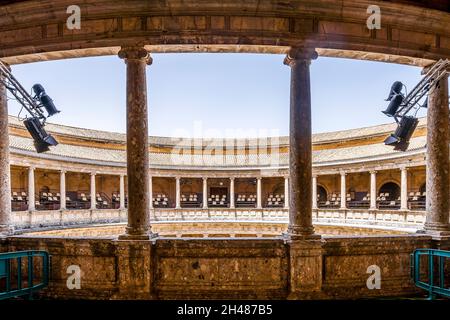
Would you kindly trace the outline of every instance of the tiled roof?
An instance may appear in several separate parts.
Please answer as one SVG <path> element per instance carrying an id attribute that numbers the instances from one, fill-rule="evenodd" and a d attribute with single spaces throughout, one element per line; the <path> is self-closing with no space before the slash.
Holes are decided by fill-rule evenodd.
<path id="1" fill-rule="evenodd" d="M 157 137 L 151 136 L 149 142 L 154 145 L 184 146 L 188 145 L 197 146 L 205 145 L 212 146 L 224 146 L 228 145 L 241 146 L 256 146 L 262 142 L 268 145 L 288 145 L 289 141 L 287 136 L 268 138 L 264 138 L 259 141 L 255 139 L 194 139 L 163 137 Z M 357 138 L 368 137 L 375 135 L 390 133 L 394 131 L 396 127 L 395 123 L 381 125 L 347 130 L 314 134 L 312 138 L 313 144 L 338 141 Z M 114 142 L 119 143 L 125 143 L 126 139 L 126 135 L 121 133 L 110 132 L 59 125 L 55 124 L 47 123 L 45 128 L 47 132 L 75 137 L 83 139 Z M 24 127 L 23 123 L 18 120 L 17 117 L 9 116 L 9 124 L 15 127 Z M 426 125 L 426 118 L 421 118 L 418 125 L 420 127 Z"/>
<path id="2" fill-rule="evenodd" d="M 260 167 L 273 166 L 275 167 L 288 165 L 288 153 L 274 154 L 226 155 L 215 155 L 207 154 L 199 155 L 185 154 L 150 153 L 150 162 L 151 166 L 160 167 Z M 343 148 L 320 150 L 313 151 L 313 164 L 325 164 L 331 162 L 347 161 L 352 160 L 366 160 L 375 157 L 391 157 L 402 153 L 399 151 L 394 151 L 392 147 L 388 147 L 381 143 Z M 125 165 L 126 159 L 126 152 L 123 150 L 110 150 L 92 147 L 78 146 L 59 144 L 44 154 L 46 155 L 60 157 L 72 161 L 95 161 L 101 163 L 116 163 L 119 165 Z M 17 152 L 24 151 L 37 155 L 34 150 L 33 142 L 31 138 L 27 138 L 11 135 L 10 140 L 11 152 Z M 425 148 L 426 136 L 411 139 L 409 151 L 419 150 Z"/>

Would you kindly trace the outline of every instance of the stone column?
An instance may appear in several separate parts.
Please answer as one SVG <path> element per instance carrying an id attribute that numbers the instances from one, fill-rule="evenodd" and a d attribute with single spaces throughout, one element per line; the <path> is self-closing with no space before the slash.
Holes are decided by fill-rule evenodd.
<path id="1" fill-rule="evenodd" d="M 208 200 L 207 183 L 207 178 L 205 177 L 203 177 L 203 192 L 202 196 L 203 200 L 203 208 L 206 209 L 208 208 Z"/>
<path id="2" fill-rule="evenodd" d="M 370 209 L 374 210 L 377 209 L 376 199 L 377 197 L 376 192 L 377 194 L 376 181 L 376 171 L 370 171 Z"/>
<path id="3" fill-rule="evenodd" d="M 426 220 L 424 228 L 429 233 L 434 234 L 439 236 L 450 235 L 449 216 L 450 205 L 449 178 L 449 172 L 450 168 L 449 159 L 449 108 L 448 103 L 449 99 L 448 92 L 448 77 L 443 77 L 435 87 L 431 88 L 428 99 L 427 132 L 427 154 L 426 177 Z"/>
<path id="4" fill-rule="evenodd" d="M 401 203 L 400 210 L 408 210 L 408 206 L 407 201 L 408 201 L 407 174 L 407 170 L 409 170 L 405 167 L 403 167 L 399 170 L 401 170 Z"/>
<path id="5" fill-rule="evenodd" d="M 234 177 L 230 177 L 230 208 L 235 208 L 235 194 L 234 196 L 235 190 L 235 179 Z"/>
<path id="6" fill-rule="evenodd" d="M 342 209 L 346 209 L 347 208 L 346 201 L 347 197 L 346 188 L 346 174 L 345 172 L 341 172 L 340 174 L 341 180 L 341 192 L 340 190 L 341 196 L 341 204 L 340 208 Z"/>
<path id="7" fill-rule="evenodd" d="M 96 173 L 91 173 L 90 188 L 91 205 L 90 208 L 91 210 L 95 210 L 96 208 L 97 199 L 96 194 Z"/>
<path id="8" fill-rule="evenodd" d="M 122 173 L 120 176 L 119 188 L 120 196 L 120 209 L 125 209 L 125 177 Z"/>
<path id="9" fill-rule="evenodd" d="M 261 182 L 262 184 L 262 179 L 263 178 L 259 177 L 257 179 L 257 209 L 262 209 L 262 187 Z"/>
<path id="10" fill-rule="evenodd" d="M 61 170 L 60 173 L 60 210 L 65 210 L 66 208 L 66 172 L 65 170 Z"/>
<path id="11" fill-rule="evenodd" d="M 306 49 L 292 48 L 283 62 L 291 67 L 290 100 L 290 127 L 289 146 L 290 193 L 289 197 L 290 205 L 288 235 L 290 239 L 294 240 L 298 239 L 315 238 L 320 237 L 314 234 L 314 228 L 312 222 L 312 167 L 311 112 L 310 73 L 310 64 L 312 59 L 316 59 L 318 55 L 313 49 Z"/>
<path id="12" fill-rule="evenodd" d="M 287 209 L 289 208 L 289 179 L 286 175 L 286 177 L 284 177 L 284 208 Z"/>
<path id="13" fill-rule="evenodd" d="M 9 139 L 8 116 L 7 96 L 5 87 L 0 81 L 0 235 L 8 235 L 13 233 L 14 229 L 13 229 L 11 213 L 11 190 L 10 175 L 9 152 Z"/>
<path id="14" fill-rule="evenodd" d="M 119 53 L 119 57 L 125 60 L 127 72 L 126 90 L 127 94 L 127 166 L 128 188 L 128 224 L 126 228 L 126 234 L 119 236 L 119 239 L 127 240 L 144 240 L 149 239 L 151 234 L 150 219 L 149 215 L 150 211 L 149 182 L 148 176 L 149 166 L 148 123 L 147 96 L 146 73 L 146 66 L 151 64 L 152 60 L 148 52 L 142 47 L 122 47 Z"/>
<path id="15" fill-rule="evenodd" d="M 149 193 L 150 201 L 149 205 L 150 209 L 153 209 L 153 186 L 152 177 L 149 173 Z"/>
<path id="16" fill-rule="evenodd" d="M 31 165 L 28 169 L 28 210 L 31 211 L 35 211 L 35 167 Z"/>
<path id="17" fill-rule="evenodd" d="M 313 175 L 312 180 L 312 209 L 317 209 L 317 175 Z"/>
<path id="18" fill-rule="evenodd" d="M 176 177 L 176 207 L 177 209 L 181 208 L 180 197 L 181 199 L 181 194 L 180 181 L 180 177 Z"/>

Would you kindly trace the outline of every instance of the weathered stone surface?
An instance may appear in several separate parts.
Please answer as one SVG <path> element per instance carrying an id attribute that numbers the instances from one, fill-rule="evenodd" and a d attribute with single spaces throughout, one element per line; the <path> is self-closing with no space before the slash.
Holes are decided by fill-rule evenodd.
<path id="1" fill-rule="evenodd" d="M 150 210 L 149 182 L 148 175 L 149 164 L 148 143 L 148 120 L 147 101 L 146 68 L 147 64 L 151 64 L 151 58 L 148 52 L 142 47 L 123 47 L 119 53 L 119 57 L 125 59 L 127 70 L 127 80 L 126 84 L 127 96 L 127 165 L 128 187 L 128 226 L 126 230 L 126 235 L 119 237 L 122 239 L 131 239 L 142 240 L 149 239 L 151 233 L 151 229 L 149 220 Z"/>
<path id="2" fill-rule="evenodd" d="M 314 236 L 314 229 L 312 223 L 312 167 L 311 112 L 310 74 L 309 67 L 311 59 L 317 58 L 317 54 L 313 49 L 307 48 L 293 48 L 288 54 L 284 62 L 291 67 L 290 107 L 289 166 L 290 177 L 289 181 L 290 185 L 289 192 L 289 214 L 290 222 L 288 230 L 288 234 L 291 239 L 310 237 Z"/>
<path id="3" fill-rule="evenodd" d="M 0 236 L 2 235 L 9 234 L 13 232 L 11 217 L 11 196 L 10 192 L 11 188 L 10 181 L 9 147 L 8 109 L 6 89 L 4 85 L 0 82 Z"/>
<path id="4" fill-rule="evenodd" d="M 449 112 L 448 101 L 449 97 L 448 92 L 448 77 L 445 77 L 439 81 L 436 87 L 432 88 L 429 94 L 427 124 L 428 122 L 427 141 L 427 155 L 426 178 L 427 196 L 426 203 L 427 215 L 425 225 L 425 230 L 430 233 L 450 236 L 449 212 L 450 210 L 450 191 L 449 187 L 450 183 L 449 136 L 450 138 L 449 127 Z"/>
<path id="5" fill-rule="evenodd" d="M 314 241 L 302 241 L 286 242 L 279 238 L 265 239 L 253 239 L 179 240 L 159 239 L 152 241 L 119 241 L 111 239 L 95 239 L 42 237 L 10 237 L 2 242 L 1 251 L 13 251 L 34 249 L 47 250 L 51 256 L 51 278 L 49 287 L 41 292 L 42 296 L 61 299 L 209 299 L 249 298 L 270 299 L 333 299 L 407 296 L 420 293 L 410 279 L 410 255 L 415 248 L 435 247 L 430 235 L 413 235 L 404 236 L 338 237 Z M 81 267 L 81 289 L 73 290 L 67 289 L 67 268 L 74 264 Z M 369 265 L 378 265 L 381 271 L 381 289 L 367 289 L 366 282 L 370 275 L 366 271 Z"/>
<path id="6" fill-rule="evenodd" d="M 307 1 L 293 0 L 285 1 L 259 0 L 237 1 L 233 0 L 213 1 L 191 1 L 169 0 L 164 2 L 135 0 L 125 2 L 115 1 L 103 1 L 101 6 L 94 0 L 84 0 L 81 6 L 82 25 L 80 30 L 70 30 L 66 27 L 67 7 L 74 3 L 69 0 L 61 0 L 49 6 L 41 1 L 35 0 L 0 7 L 0 57 L 13 57 L 8 62 L 36 61 L 71 56 L 77 50 L 77 55 L 96 55 L 117 52 L 120 45 L 141 43 L 146 44 L 152 52 L 228 52 L 232 51 L 270 53 L 285 53 L 290 46 L 307 45 L 326 50 L 325 55 L 342 56 L 423 65 L 428 61 L 450 56 L 449 45 L 449 29 L 450 19 L 445 9 L 424 10 L 424 2 L 393 3 L 349 0 L 335 2 L 325 0 Z M 382 7 L 382 24 L 380 30 L 369 30 L 366 26 L 368 5 L 378 4 Z"/>

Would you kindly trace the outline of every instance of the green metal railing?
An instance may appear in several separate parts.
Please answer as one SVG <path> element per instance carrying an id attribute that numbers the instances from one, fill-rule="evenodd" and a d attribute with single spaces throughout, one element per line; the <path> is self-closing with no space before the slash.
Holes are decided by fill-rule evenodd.
<path id="1" fill-rule="evenodd" d="M 411 275 L 416 286 L 425 290 L 428 291 L 428 299 L 434 299 L 438 295 L 446 297 L 450 297 L 450 287 L 446 288 L 445 277 L 445 263 L 446 259 L 450 258 L 450 251 L 439 250 L 435 249 L 416 249 L 411 256 Z M 427 275 L 426 280 L 421 280 L 421 256 L 427 256 Z M 437 271 L 436 267 L 437 264 Z"/>
<path id="2" fill-rule="evenodd" d="M 49 254 L 45 251 L 17 251 L 19 252 L 0 253 L 0 300 L 15 297 L 24 296 L 28 295 L 31 300 L 33 293 L 47 286 L 49 277 Z M 39 260 L 39 264 L 36 268 L 35 264 L 35 260 Z M 40 272 L 35 272 L 37 268 Z"/>

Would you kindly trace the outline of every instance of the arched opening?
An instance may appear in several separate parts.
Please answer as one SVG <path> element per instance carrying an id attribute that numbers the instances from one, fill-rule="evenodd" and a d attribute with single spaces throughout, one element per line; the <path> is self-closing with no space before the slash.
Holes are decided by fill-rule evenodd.
<path id="1" fill-rule="evenodd" d="M 390 201 L 394 201 L 399 200 L 400 194 L 401 193 L 400 188 L 396 183 L 392 182 L 388 182 L 388 183 L 383 184 L 379 190 L 379 197 L 384 198 L 380 200 Z"/>
<path id="2" fill-rule="evenodd" d="M 327 197 L 328 197 L 326 189 L 322 186 L 317 186 L 317 200 L 319 204 L 327 201 Z"/>

